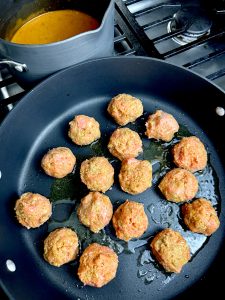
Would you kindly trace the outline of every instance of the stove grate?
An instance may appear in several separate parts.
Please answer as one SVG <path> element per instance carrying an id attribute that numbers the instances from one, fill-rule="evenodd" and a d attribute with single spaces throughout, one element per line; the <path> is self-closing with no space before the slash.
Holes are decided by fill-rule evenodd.
<path id="1" fill-rule="evenodd" d="M 212 25 L 210 31 L 206 34 L 195 40 L 182 45 L 176 42 L 176 37 L 185 33 L 185 28 L 179 28 L 172 31 L 168 30 L 169 22 L 173 21 L 174 16 L 183 6 L 187 5 L 188 1 L 166 0 L 115 0 L 115 24 L 114 55 L 122 55 L 129 56 L 133 55 L 140 56 L 147 56 L 165 60 L 174 64 L 190 69 L 212 81 L 213 81 L 225 90 L 225 21 L 224 14 L 215 10 L 210 11 L 209 15 L 212 21 Z M 5 70 L 2 70 L 2 80 L 0 84 L 0 113 L 9 111 L 17 101 L 28 92 L 20 88 Z"/>

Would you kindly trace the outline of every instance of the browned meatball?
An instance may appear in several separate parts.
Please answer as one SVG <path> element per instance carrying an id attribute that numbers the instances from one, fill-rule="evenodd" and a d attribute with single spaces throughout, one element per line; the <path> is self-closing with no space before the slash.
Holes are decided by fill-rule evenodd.
<path id="1" fill-rule="evenodd" d="M 89 194 L 82 199 L 77 211 L 78 217 L 81 223 L 90 228 L 90 230 L 96 233 L 100 231 L 102 229 L 107 225 L 108 225 L 112 217 L 113 212 L 113 208 L 110 200 L 109 197 L 98 192 L 90 192 Z"/>
<path id="2" fill-rule="evenodd" d="M 193 136 L 189 137 L 187 137 L 183 138 L 180 142 L 173 147 L 172 152 L 174 162 L 178 167 L 186 169 L 192 172 L 197 172 L 195 171 L 201 170 L 205 168 L 207 163 L 207 153 L 205 148 L 203 144 L 197 137 Z"/>
<path id="3" fill-rule="evenodd" d="M 182 213 L 184 222 L 189 229 L 194 232 L 200 233 L 208 236 L 212 234 L 219 228 L 220 222 L 218 218 L 217 214 L 215 210 L 209 201 L 203 198 L 198 198 L 200 199 L 195 200 L 191 203 L 185 204 L 182 207 Z"/>
<path id="4" fill-rule="evenodd" d="M 123 160 L 122 163 L 121 169 L 119 175 L 119 179 L 120 185 L 123 191 L 124 191 L 131 194 L 138 194 L 143 192 L 152 185 L 152 167 L 150 162 L 146 160 L 138 160 L 134 158 L 130 158 L 130 159 Z"/>
<path id="5" fill-rule="evenodd" d="M 74 117 L 74 118 L 69 124 L 70 128 L 69 129 L 68 135 L 72 140 L 75 144 L 82 146 L 83 145 L 88 145 L 100 138 L 101 135 L 100 130 L 100 126 L 98 122 L 93 118 L 85 115 L 78 115 Z"/>
<path id="6" fill-rule="evenodd" d="M 117 237 L 122 240 L 127 241 L 128 241 L 133 238 L 138 238 L 143 235 L 143 233 L 147 230 L 148 224 L 148 218 L 146 214 L 145 213 L 143 204 L 132 201 L 130 201 L 126 200 L 126 202 L 120 205 L 114 213 L 112 220 L 113 226 L 115 230 L 116 234 Z"/>
<path id="7" fill-rule="evenodd" d="M 164 268 L 168 272 L 172 272 L 179 273 L 184 265 L 189 261 L 190 257 L 190 250 L 188 245 L 186 241 L 179 232 L 177 232 L 171 229 L 164 229 L 155 236 L 150 245 L 153 254 L 157 260 Z"/>
<path id="8" fill-rule="evenodd" d="M 143 114 L 143 106 L 141 100 L 132 96 L 128 94 L 123 94 L 118 95 L 113 98 L 112 99 L 108 106 L 107 110 L 109 113 L 119 125 L 123 126 L 129 123 L 129 122 L 133 122 L 139 117 Z"/>
<path id="9" fill-rule="evenodd" d="M 94 157 L 90 159 L 83 161 L 81 165 L 80 172 L 81 180 L 90 190 L 95 191 L 105 192 L 106 191 L 113 185 L 114 179 L 114 170 L 112 166 L 105 157 Z"/>
<path id="10" fill-rule="evenodd" d="M 198 181 L 196 177 L 190 172 L 184 169 L 176 168 L 167 173 L 160 182 L 159 187 L 162 193 L 168 201 L 177 202 L 181 202 L 191 200 L 196 194 L 198 190 Z"/>
<path id="11" fill-rule="evenodd" d="M 110 282 L 116 275 L 117 270 L 118 266 L 118 256 L 113 250 L 106 246 L 101 245 L 96 243 L 93 243 L 88 246 L 83 253 L 80 258 L 80 262 L 78 270 L 78 275 L 81 281 L 86 285 L 92 286 L 100 288 Z"/>
<path id="12" fill-rule="evenodd" d="M 77 257 L 78 253 L 78 239 L 77 235 L 74 231 L 69 228 L 60 228 L 51 232 L 45 240 L 44 243 L 44 257 L 47 262 L 54 266 L 59 267 L 62 265 L 67 263 L 73 260 Z"/>
<path id="13" fill-rule="evenodd" d="M 53 177 L 58 178 L 62 178 L 72 172 L 76 162 L 76 157 L 75 157 L 70 149 L 65 147 L 58 147 L 52 149 L 47 152 L 42 159 L 41 164 L 42 167 L 46 174 Z"/>
<path id="14" fill-rule="evenodd" d="M 171 141 L 174 136 L 174 135 L 179 129 L 179 125 L 175 119 L 172 115 L 161 110 L 157 110 L 154 114 L 151 115 L 150 114 L 146 123 L 146 131 L 145 133 L 148 138 L 154 138 L 154 139 L 166 141 L 166 142 Z"/>
<path id="15" fill-rule="evenodd" d="M 36 228 L 40 226 L 47 221 L 50 217 L 52 213 L 52 206 L 49 200 L 45 197 L 39 194 L 35 193 L 28 192 L 23 194 L 22 194 L 20 198 L 16 201 L 15 208 L 16 216 L 19 223 L 26 227 L 28 229 L 32 228 Z"/>
<path id="16" fill-rule="evenodd" d="M 109 141 L 108 148 L 111 154 L 121 160 L 131 158 L 137 157 L 142 151 L 142 142 L 138 134 L 134 131 L 128 128 L 120 128 L 116 130 L 115 130 L 111 136 Z"/>

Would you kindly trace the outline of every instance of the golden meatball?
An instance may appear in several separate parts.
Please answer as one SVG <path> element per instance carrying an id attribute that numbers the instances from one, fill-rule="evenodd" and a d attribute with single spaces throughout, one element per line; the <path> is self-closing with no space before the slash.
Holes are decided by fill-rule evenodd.
<path id="1" fill-rule="evenodd" d="M 87 186 L 87 188 L 93 191 L 97 191 L 104 192 L 108 190 L 113 184 L 114 180 L 114 170 L 112 166 L 105 157 L 93 157 L 82 162 L 80 170 L 81 181 Z"/>
<path id="2" fill-rule="evenodd" d="M 190 257 L 190 250 L 188 245 L 186 241 L 179 232 L 177 232 L 171 229 L 164 229 L 155 236 L 150 245 L 153 254 L 157 260 L 164 268 L 168 272 L 172 272 L 179 273 L 184 265 L 189 261 Z"/>
<path id="3" fill-rule="evenodd" d="M 198 190 L 198 181 L 196 177 L 190 172 L 184 169 L 176 168 L 167 173 L 160 182 L 159 187 L 162 193 L 168 201 L 177 202 L 181 202 L 191 200 L 196 194 Z"/>
<path id="4" fill-rule="evenodd" d="M 72 230 L 68 228 L 60 228 L 51 232 L 45 240 L 44 243 L 44 259 L 49 263 L 54 266 L 59 267 L 62 265 L 67 263 L 73 260 L 77 257 L 78 253 L 78 238 L 76 233 Z"/>
<path id="5" fill-rule="evenodd" d="M 46 174 L 53 177 L 58 178 L 62 178 L 72 172 L 76 162 L 76 157 L 75 157 L 70 149 L 65 147 L 58 147 L 52 149 L 47 152 L 42 159 L 41 164 L 42 167 Z"/>
<path id="6" fill-rule="evenodd" d="M 143 235 L 143 233 L 147 230 L 148 224 L 148 218 L 144 210 L 144 205 L 140 203 L 135 202 L 126 200 L 126 202 L 119 206 L 115 212 L 112 219 L 113 226 L 115 230 L 116 234 L 117 237 L 122 240 L 127 241 L 128 241 L 133 238 L 138 238 Z"/>
<path id="7" fill-rule="evenodd" d="M 116 130 L 115 130 L 111 136 L 109 141 L 108 148 L 111 154 L 121 160 L 137 157 L 143 150 L 142 149 L 142 143 L 141 139 L 137 133 L 128 128 L 120 128 Z"/>
<path id="8" fill-rule="evenodd" d="M 82 199 L 77 211 L 78 217 L 81 223 L 90 228 L 90 230 L 96 233 L 100 231 L 102 229 L 107 225 L 108 225 L 112 217 L 113 212 L 113 208 L 110 200 L 109 197 L 98 192 L 90 192 L 89 194 Z"/>
<path id="9" fill-rule="evenodd" d="M 131 194 L 138 194 L 143 192 L 150 187 L 151 187 L 152 183 L 152 167 L 150 162 L 146 160 L 138 160 L 134 158 L 130 158 L 130 159 L 123 160 L 122 163 L 121 169 L 119 175 L 119 179 L 120 185 L 123 191 L 124 191 Z"/>
<path id="10" fill-rule="evenodd" d="M 86 285 L 92 286 L 100 288 L 110 282 L 116 275 L 117 270 L 118 266 L 118 256 L 113 250 L 106 246 L 103 246 L 97 243 L 93 243 L 88 246 L 83 253 L 80 258 L 80 262 L 78 270 L 78 276 L 82 282 Z"/>
<path id="11" fill-rule="evenodd" d="M 150 115 L 149 116 L 147 121 L 145 125 L 146 125 L 146 131 L 145 133 L 148 138 L 153 138 L 158 140 L 162 140 L 167 142 L 171 141 L 174 136 L 174 135 L 179 129 L 179 125 L 175 119 L 172 115 L 161 110 L 157 110 L 154 114 Z"/>
<path id="12" fill-rule="evenodd" d="M 85 115 L 78 115 L 74 117 L 74 118 L 69 124 L 69 130 L 68 135 L 74 143 L 81 146 L 84 145 L 88 145 L 100 138 L 101 135 L 100 130 L 100 126 L 98 122 L 93 118 Z"/>
<path id="13" fill-rule="evenodd" d="M 185 204 L 182 207 L 182 213 L 184 222 L 189 229 L 194 232 L 200 233 L 208 236 L 212 234 L 219 228 L 220 222 L 218 218 L 217 214 L 210 202 L 203 198 L 198 198 L 200 199 L 195 200 L 191 203 Z"/>
<path id="14" fill-rule="evenodd" d="M 52 206 L 48 198 L 36 193 L 36 194 L 29 192 L 22 194 L 20 198 L 16 201 L 15 208 L 16 216 L 19 223 L 26 227 L 28 229 L 33 228 L 37 228 L 47 221 L 50 217 L 52 213 Z"/>
<path id="15" fill-rule="evenodd" d="M 139 117 L 143 114 L 143 106 L 141 100 L 138 99 L 128 94 L 122 94 L 117 95 L 113 98 L 112 99 L 108 106 L 107 110 L 108 112 L 114 119 L 119 125 L 123 126 L 129 123 L 129 122 L 133 122 Z"/>
<path id="16" fill-rule="evenodd" d="M 207 162 L 207 153 L 205 148 L 203 144 L 197 137 L 193 136 L 189 137 L 187 137 L 183 138 L 180 142 L 173 147 L 172 152 L 174 162 L 178 167 L 186 169 L 192 172 L 195 172 L 199 170 L 203 170 L 206 166 Z"/>

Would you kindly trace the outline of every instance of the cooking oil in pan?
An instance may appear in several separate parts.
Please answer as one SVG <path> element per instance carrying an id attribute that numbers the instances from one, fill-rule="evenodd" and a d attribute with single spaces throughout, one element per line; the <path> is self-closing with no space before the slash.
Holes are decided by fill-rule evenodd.
<path id="1" fill-rule="evenodd" d="M 96 242 L 110 247 L 118 254 L 131 254 L 139 251 L 137 263 L 137 277 L 143 280 L 144 284 L 150 284 L 156 280 L 160 280 L 162 286 L 168 284 L 176 275 L 167 275 L 151 255 L 149 248 L 149 242 L 152 236 L 145 236 L 136 240 L 132 240 L 127 243 L 117 239 L 111 225 L 97 233 L 93 233 L 79 222 L 76 212 L 76 208 L 81 198 L 89 191 L 83 187 L 79 177 L 79 173 L 75 170 L 74 174 L 69 175 L 62 179 L 56 179 L 52 185 L 50 198 L 53 203 L 53 207 L 60 205 L 66 205 L 70 207 L 67 219 L 59 220 L 55 217 L 55 212 L 48 225 L 49 232 L 59 227 L 69 227 L 74 229 L 78 234 L 81 248 L 84 249 L 91 243 Z M 161 228 L 165 228 L 169 227 L 181 233 L 184 237 L 189 245 L 192 258 L 204 245 L 208 239 L 206 236 L 188 231 L 182 221 L 180 214 L 180 205 L 178 204 L 166 201 L 161 198 L 145 207 L 149 217 L 150 225 L 154 223 Z M 143 142 L 143 152 L 139 159 L 147 159 L 152 163 L 153 169 L 153 188 L 160 194 L 157 190 L 157 186 L 160 180 L 165 174 L 169 170 L 174 167 L 170 155 L 171 147 L 183 137 L 192 135 L 185 126 L 180 126 L 180 129 L 172 141 L 168 143 L 144 139 Z M 210 200 L 217 211 L 219 212 L 219 195 L 218 180 L 215 172 L 209 161 L 207 167 L 202 171 L 194 173 L 199 182 L 199 190 L 196 198 L 204 197 Z M 90 156 L 98 155 L 107 157 L 111 163 L 118 161 L 111 156 L 107 149 L 107 144 L 108 138 L 106 135 L 90 146 Z M 136 131 L 142 130 L 140 135 L 143 135 L 143 124 L 138 124 L 132 125 Z M 78 161 L 84 159 L 84 157 L 78 157 Z M 141 201 L 141 195 L 138 195 L 138 201 Z M 111 199 L 115 202 L 117 199 Z M 52 210 L 57 212 L 57 209 Z"/>
<path id="2" fill-rule="evenodd" d="M 52 231 L 57 228 L 62 227 L 67 227 L 71 228 L 76 232 L 79 237 L 79 242 L 82 249 L 82 250 L 92 243 L 100 243 L 100 244 L 109 246 L 111 248 L 118 254 L 123 253 L 124 249 L 123 245 L 115 240 L 114 240 L 107 234 L 106 234 L 105 230 L 101 230 L 99 233 L 95 233 L 91 232 L 88 228 L 82 225 L 79 221 L 77 216 L 76 209 L 75 209 L 68 218 L 68 219 L 61 221 L 57 221 L 53 219 L 49 222 L 48 227 L 48 231 Z"/>

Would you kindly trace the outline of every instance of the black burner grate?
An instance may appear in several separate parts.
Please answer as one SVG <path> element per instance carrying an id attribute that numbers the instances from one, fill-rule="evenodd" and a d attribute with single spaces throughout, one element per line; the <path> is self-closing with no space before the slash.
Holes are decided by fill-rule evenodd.
<path id="1" fill-rule="evenodd" d="M 186 67 L 211 80 L 221 87 L 225 90 L 225 15 L 223 10 L 217 11 L 216 8 L 206 8 L 209 15 L 212 21 L 212 26 L 209 33 L 194 41 L 183 45 L 176 43 L 173 38 L 185 32 L 184 28 L 179 28 L 171 32 L 168 30 L 169 22 L 173 21 L 174 14 L 186 5 L 190 5 L 190 2 L 198 4 L 200 0 L 193 1 L 159 0 L 115 0 L 115 30 L 114 51 L 115 55 L 133 55 L 154 57 L 168 61 L 177 65 Z M 0 78 L 0 122 L 9 112 L 18 101 L 28 92 L 21 89 L 15 82 L 14 78 L 10 77 L 7 70 L 1 70 L 2 82 Z M 0 292 L 0 299 L 5 299 L 1 291 Z"/>
<path id="2" fill-rule="evenodd" d="M 170 22 L 174 22 L 174 16 L 178 11 L 186 6 L 190 5 L 193 1 L 143 0 L 115 0 L 115 28 L 114 51 L 114 55 L 134 55 L 155 57 L 192 70 L 216 83 L 225 90 L 225 17 L 223 11 L 216 11 L 216 8 L 205 8 L 212 24 L 210 31 L 206 34 L 195 40 L 182 45 L 176 42 L 176 37 L 185 33 L 185 28 L 178 28 L 172 31 L 168 30 Z M 2 76 L 4 80 L 0 81 L 0 87 L 2 91 L 2 100 L 0 94 L 0 118 L 2 119 L 5 115 L 13 106 L 28 91 L 24 91 L 16 85 L 14 79 L 7 74 L 4 70 Z M 194 1 L 197 6 L 199 1 Z"/>
<path id="3" fill-rule="evenodd" d="M 168 1 L 148 0 L 144 1 L 132 0 L 123 1 L 117 0 L 118 8 L 122 11 L 127 23 L 131 25 L 131 29 L 139 39 L 148 56 L 156 57 L 187 68 L 192 70 L 213 81 L 225 90 L 225 17 L 224 12 L 215 10 L 217 8 L 209 7 L 204 8 L 212 23 L 211 31 L 196 40 L 186 44 L 181 45 L 174 41 L 174 37 L 181 35 L 185 32 L 184 27 L 171 32 L 168 30 L 169 24 L 174 18 L 174 14 L 184 7 L 188 6 L 188 1 Z M 195 1 L 197 6 L 199 1 Z"/>

